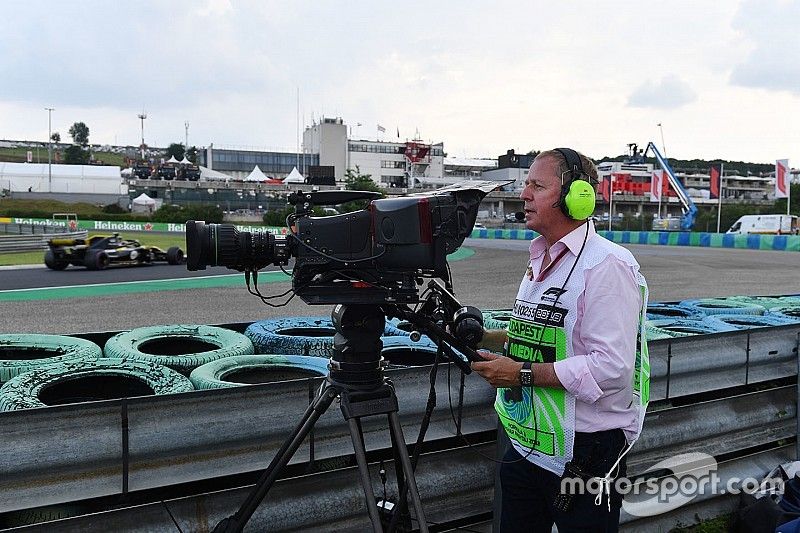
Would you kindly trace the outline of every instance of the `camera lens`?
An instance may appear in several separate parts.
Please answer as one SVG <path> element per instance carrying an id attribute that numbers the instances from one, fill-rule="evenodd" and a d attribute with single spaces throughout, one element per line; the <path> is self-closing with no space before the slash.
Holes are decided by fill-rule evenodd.
<path id="1" fill-rule="evenodd" d="M 239 232 L 233 224 L 206 224 L 202 221 L 190 221 L 186 222 L 187 265 L 187 269 L 192 271 L 203 270 L 208 266 L 225 266 L 236 270 L 255 269 L 261 269 L 272 261 L 274 248 L 274 236 L 267 232 Z"/>

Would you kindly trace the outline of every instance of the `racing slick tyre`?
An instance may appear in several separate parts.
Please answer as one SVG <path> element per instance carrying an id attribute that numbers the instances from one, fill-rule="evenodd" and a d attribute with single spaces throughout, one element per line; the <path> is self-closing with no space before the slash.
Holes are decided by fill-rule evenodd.
<path id="1" fill-rule="evenodd" d="M 104 357 L 113 358 L 125 358 L 131 360 L 150 362 L 168 367 L 188 376 L 194 368 L 209 362 L 226 357 L 253 354 L 253 345 L 249 339 L 240 333 L 219 327 L 200 325 L 169 325 L 142 327 L 118 334 L 107 341 L 103 349 Z"/>
<path id="2" fill-rule="evenodd" d="M 311 357 L 292 355 L 245 355 L 224 358 L 201 365 L 191 372 L 190 379 L 196 390 L 227 388 L 245 385 L 328 376 L 328 361 L 318 357 Z"/>
<path id="3" fill-rule="evenodd" d="M 786 306 L 776 307 L 769 310 L 764 316 L 776 316 L 788 319 L 794 322 L 800 322 L 800 305 L 795 306 Z"/>
<path id="4" fill-rule="evenodd" d="M 381 355 L 385 361 L 392 365 L 404 367 L 417 366 L 433 365 L 439 347 L 431 340 L 427 336 L 423 336 L 419 341 L 415 342 L 408 336 L 382 337 L 383 345 Z M 441 361 L 445 362 L 445 357 L 443 353 Z"/>
<path id="5" fill-rule="evenodd" d="M 177 265 L 182 263 L 184 258 L 184 253 L 178 246 L 173 246 L 168 249 L 166 253 L 167 262 L 171 265 Z"/>
<path id="6" fill-rule="evenodd" d="M 12 379 L 0 387 L 0 411 L 10 411 L 24 409 L 121 398 L 187 392 L 194 390 L 189 379 L 175 371 L 155 363 L 120 359 L 106 359 L 100 358 L 53 365 L 22 374 Z"/>
<path id="7" fill-rule="evenodd" d="M 333 354 L 333 337 L 336 332 L 331 319 L 326 317 L 291 317 L 280 319 L 269 319 L 253 323 L 246 329 L 245 334 L 253 343 L 257 354 L 279 354 L 302 355 L 330 358 Z M 408 333 L 401 330 L 388 320 L 384 329 L 383 336 L 408 336 Z"/>
<path id="8" fill-rule="evenodd" d="M 647 307 L 646 318 L 651 320 L 675 318 L 690 319 L 697 319 L 706 316 L 697 311 L 675 304 L 671 304 L 655 302 L 649 302 Z"/>
<path id="9" fill-rule="evenodd" d="M 107 254 L 101 250 L 89 250 L 84 258 L 84 266 L 90 270 L 102 270 L 109 266 L 110 261 Z"/>
<path id="10" fill-rule="evenodd" d="M 716 327 L 721 327 L 721 325 L 727 325 L 739 330 L 783 325 L 797 322 L 788 318 L 775 315 L 766 314 L 761 316 L 747 315 L 714 315 L 706 317 L 703 321 Z"/>
<path id="11" fill-rule="evenodd" d="M 57 259 L 54 253 L 50 248 L 45 253 L 44 258 L 44 262 L 47 267 L 53 270 L 64 270 L 69 264 L 69 262 L 62 259 Z"/>
<path id="12" fill-rule="evenodd" d="M 488 310 L 483 312 L 484 326 L 485 330 L 506 330 L 512 315 L 512 309 L 506 309 L 504 310 Z"/>
<path id="13" fill-rule="evenodd" d="M 648 320 L 645 326 L 646 335 L 649 340 L 656 340 L 661 335 L 666 335 L 672 337 L 681 337 L 693 335 L 700 335 L 737 330 L 734 327 L 723 323 L 715 324 L 709 324 L 703 319 L 694 320 L 690 319 L 662 319 L 658 320 Z"/>
<path id="14" fill-rule="evenodd" d="M 759 305 L 744 303 L 724 298 L 705 298 L 703 299 L 693 299 L 681 301 L 679 305 L 705 315 L 724 314 L 737 314 L 762 315 L 766 310 L 763 306 Z"/>
<path id="15" fill-rule="evenodd" d="M 74 337 L 55 335 L 29 334 L 0 334 L 0 383 L 11 379 L 18 375 L 50 365 L 85 360 L 92 360 L 102 357 L 102 350 L 98 345 L 90 341 Z"/>

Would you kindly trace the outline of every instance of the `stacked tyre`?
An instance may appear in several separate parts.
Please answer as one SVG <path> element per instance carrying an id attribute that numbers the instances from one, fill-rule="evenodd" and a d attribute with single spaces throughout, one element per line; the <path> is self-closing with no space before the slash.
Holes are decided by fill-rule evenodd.
<path id="1" fill-rule="evenodd" d="M 236 387 L 250 384 L 265 383 L 327 376 L 328 371 L 328 361 L 319 357 L 313 357 L 289 355 L 244 355 L 223 358 L 201 365 L 192 371 L 190 379 L 196 390 L 214 389 Z"/>
<path id="2" fill-rule="evenodd" d="M 330 318 L 322 317 L 291 317 L 280 319 L 269 319 L 253 323 L 245 330 L 245 336 L 251 340 L 257 354 L 279 354 L 312 356 L 330 358 L 333 354 L 333 338 L 336 332 Z M 403 331 L 391 322 L 387 322 L 384 327 L 383 338 L 408 336 L 408 332 Z"/>
<path id="3" fill-rule="evenodd" d="M 79 360 L 51 365 L 16 376 L 0 387 L 0 411 L 8 411 L 101 400 L 141 396 L 187 392 L 194 390 L 189 379 L 173 370 L 157 364 L 123 359 Z"/>
<path id="4" fill-rule="evenodd" d="M 94 360 L 102 356 L 102 350 L 98 345 L 90 341 L 74 337 L 55 335 L 13 334 L 0 334 L 0 383 L 5 382 L 21 374 L 56 364 L 67 363 L 73 363 L 86 360 Z"/>
<path id="5" fill-rule="evenodd" d="M 219 327 L 200 325 L 168 325 L 142 327 L 118 334 L 107 341 L 103 350 L 105 357 L 147 362 L 165 366 L 187 376 L 197 367 L 212 361 L 227 357 L 254 354 L 253 344 L 246 336 L 234 331 Z"/>

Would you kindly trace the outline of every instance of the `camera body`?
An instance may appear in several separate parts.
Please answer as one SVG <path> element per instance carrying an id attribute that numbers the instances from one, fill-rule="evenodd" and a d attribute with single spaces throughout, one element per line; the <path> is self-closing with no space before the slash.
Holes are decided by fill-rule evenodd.
<path id="1" fill-rule="evenodd" d="M 312 205 L 330 205 L 354 199 L 373 199 L 375 194 L 356 191 L 296 192 L 288 200 L 295 205 L 295 213 L 287 219 L 291 232 L 284 236 L 276 236 L 266 232 L 239 232 L 231 225 L 187 221 L 187 269 L 200 270 L 217 264 L 241 271 L 256 271 L 270 264 L 285 265 L 294 257 L 292 280 L 294 292 L 308 304 L 373 304 L 418 302 L 418 289 L 423 277 L 448 279 L 447 255 L 457 250 L 472 230 L 481 200 L 488 192 L 506 183 L 490 181 L 467 181 L 427 193 L 372 200 L 365 210 L 327 217 L 311 217 Z"/>

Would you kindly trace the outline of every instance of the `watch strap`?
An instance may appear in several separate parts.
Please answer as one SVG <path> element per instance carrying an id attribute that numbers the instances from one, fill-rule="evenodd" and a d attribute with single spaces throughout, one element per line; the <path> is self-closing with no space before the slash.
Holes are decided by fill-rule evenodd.
<path id="1" fill-rule="evenodd" d="M 531 362 L 523 362 L 523 366 L 520 375 L 520 382 L 522 386 L 532 386 L 533 383 L 532 366 Z"/>

